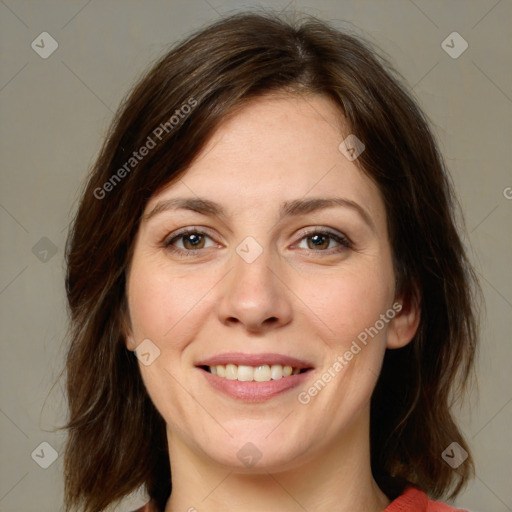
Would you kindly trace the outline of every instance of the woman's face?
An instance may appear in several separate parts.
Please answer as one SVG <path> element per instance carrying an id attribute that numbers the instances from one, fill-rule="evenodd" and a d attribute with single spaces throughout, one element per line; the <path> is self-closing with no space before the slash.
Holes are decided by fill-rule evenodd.
<path id="1" fill-rule="evenodd" d="M 350 151 L 341 152 L 340 143 L 349 135 L 333 102 L 322 96 L 273 95 L 254 100 L 220 126 L 204 150 L 182 178 L 150 199 L 136 239 L 127 286 L 131 330 L 127 337 L 127 347 L 137 351 L 142 377 L 151 399 L 167 423 L 170 447 L 212 462 L 249 472 L 254 468 L 285 469 L 350 443 L 368 443 L 369 404 L 386 348 L 406 344 L 414 333 L 403 324 L 404 313 L 395 295 L 392 255 L 387 233 L 385 206 L 376 185 L 358 169 Z"/>

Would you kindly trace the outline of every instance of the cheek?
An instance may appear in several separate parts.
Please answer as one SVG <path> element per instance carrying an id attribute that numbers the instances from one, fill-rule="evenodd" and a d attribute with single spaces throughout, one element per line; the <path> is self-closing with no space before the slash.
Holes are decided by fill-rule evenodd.
<path id="1" fill-rule="evenodd" d="M 205 276 L 193 275 L 175 275 L 167 269 L 162 269 L 154 267 L 147 271 L 135 265 L 130 280 L 129 306 L 133 329 L 136 335 L 162 340 L 168 337 L 172 330 L 182 329 L 192 322 L 181 322 L 189 315 L 197 314 L 197 305 L 206 299 L 205 294 L 211 286 Z"/>
<path id="2" fill-rule="evenodd" d="M 379 373 L 386 346 L 385 342 L 390 319 L 395 315 L 392 309 L 394 294 L 394 275 L 389 265 L 383 264 L 353 270 L 338 277 L 337 282 L 333 280 L 326 282 L 327 290 L 323 300 L 319 304 L 323 309 L 322 318 L 332 331 L 329 338 L 329 358 L 326 364 L 326 370 L 336 375 L 331 391 L 324 398 L 332 404 L 340 405 L 340 415 L 347 414 L 343 410 L 349 402 L 358 409 L 366 406 L 373 390 Z M 336 368 L 332 368 L 336 361 L 343 365 Z M 320 301 L 321 297 L 318 293 L 316 298 Z M 342 389 L 342 393 L 337 392 Z"/>
<path id="3" fill-rule="evenodd" d="M 394 293 L 393 282 L 393 273 L 383 266 L 379 268 L 371 268 L 367 266 L 363 269 L 351 269 L 350 271 L 333 273 L 329 276 L 316 277 L 313 281 L 309 280 L 301 284 L 302 289 L 298 294 L 309 309 L 322 320 L 323 328 L 326 338 L 333 349 L 339 349 L 348 344 L 362 332 L 374 324 L 392 305 Z M 316 283 L 313 289 L 311 282 Z"/>
<path id="4" fill-rule="evenodd" d="M 139 367 L 146 390 L 156 408 L 174 430 L 184 432 L 185 427 L 180 419 L 188 416 L 195 406 L 183 385 L 188 377 L 183 372 L 181 360 L 188 343 L 195 338 L 196 331 L 203 322 L 198 321 L 198 315 L 202 314 L 201 306 L 207 307 L 205 294 L 212 285 L 205 282 L 205 276 L 193 275 L 177 276 L 168 268 L 162 268 L 158 265 L 140 265 L 134 260 L 129 285 L 129 305 L 133 331 L 137 344 L 147 338 L 154 342 L 160 350 L 159 356 L 148 367 L 139 361 Z"/>

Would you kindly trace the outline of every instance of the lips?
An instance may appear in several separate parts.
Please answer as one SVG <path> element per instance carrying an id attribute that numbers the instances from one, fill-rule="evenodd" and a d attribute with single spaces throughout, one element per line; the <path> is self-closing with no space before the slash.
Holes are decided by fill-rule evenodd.
<path id="1" fill-rule="evenodd" d="M 312 368 L 310 363 L 291 357 L 280 354 L 265 353 L 259 354 L 228 353 L 216 356 L 200 362 L 196 365 L 213 375 L 230 380 L 264 382 L 272 380 L 277 380 L 302 373 Z"/>
<path id="2" fill-rule="evenodd" d="M 273 353 L 248 354 L 244 353 L 226 353 L 209 358 L 196 363 L 196 366 L 209 366 L 233 364 L 238 366 L 242 365 L 255 367 L 262 365 L 274 365 L 291 366 L 292 368 L 305 369 L 314 368 L 311 363 L 286 355 Z"/>
<path id="3" fill-rule="evenodd" d="M 263 401 L 294 387 L 304 380 L 307 373 L 314 368 L 311 363 L 292 357 L 281 354 L 269 353 L 255 354 L 230 353 L 219 355 L 200 361 L 196 365 L 202 372 L 207 381 L 216 389 L 233 398 L 252 402 Z"/>

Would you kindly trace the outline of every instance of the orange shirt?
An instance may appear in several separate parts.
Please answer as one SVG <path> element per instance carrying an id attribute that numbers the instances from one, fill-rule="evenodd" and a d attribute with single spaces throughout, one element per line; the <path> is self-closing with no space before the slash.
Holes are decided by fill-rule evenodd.
<path id="1" fill-rule="evenodd" d="M 413 487 L 407 487 L 404 492 L 386 507 L 383 512 L 467 512 L 466 510 L 454 508 L 445 504 L 435 501 L 429 499 L 423 490 Z"/>
<path id="2" fill-rule="evenodd" d="M 424 492 L 417 488 L 413 487 L 407 487 L 404 492 L 386 507 L 382 512 L 469 512 L 462 509 L 457 509 L 445 504 L 436 501 L 430 500 Z M 154 508 L 152 506 L 152 502 L 148 502 L 146 505 L 133 512 L 159 512 Z"/>

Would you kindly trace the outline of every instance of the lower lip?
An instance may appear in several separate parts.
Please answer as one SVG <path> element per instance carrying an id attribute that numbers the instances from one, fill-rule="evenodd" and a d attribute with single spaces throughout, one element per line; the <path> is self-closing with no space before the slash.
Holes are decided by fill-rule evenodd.
<path id="1" fill-rule="evenodd" d="M 287 392 L 303 383 L 310 373 L 311 369 L 303 373 L 264 382 L 259 382 L 253 381 L 247 382 L 228 379 L 214 375 L 205 370 L 200 369 L 206 379 L 213 388 L 232 398 L 247 402 L 263 402 L 283 393 Z"/>

